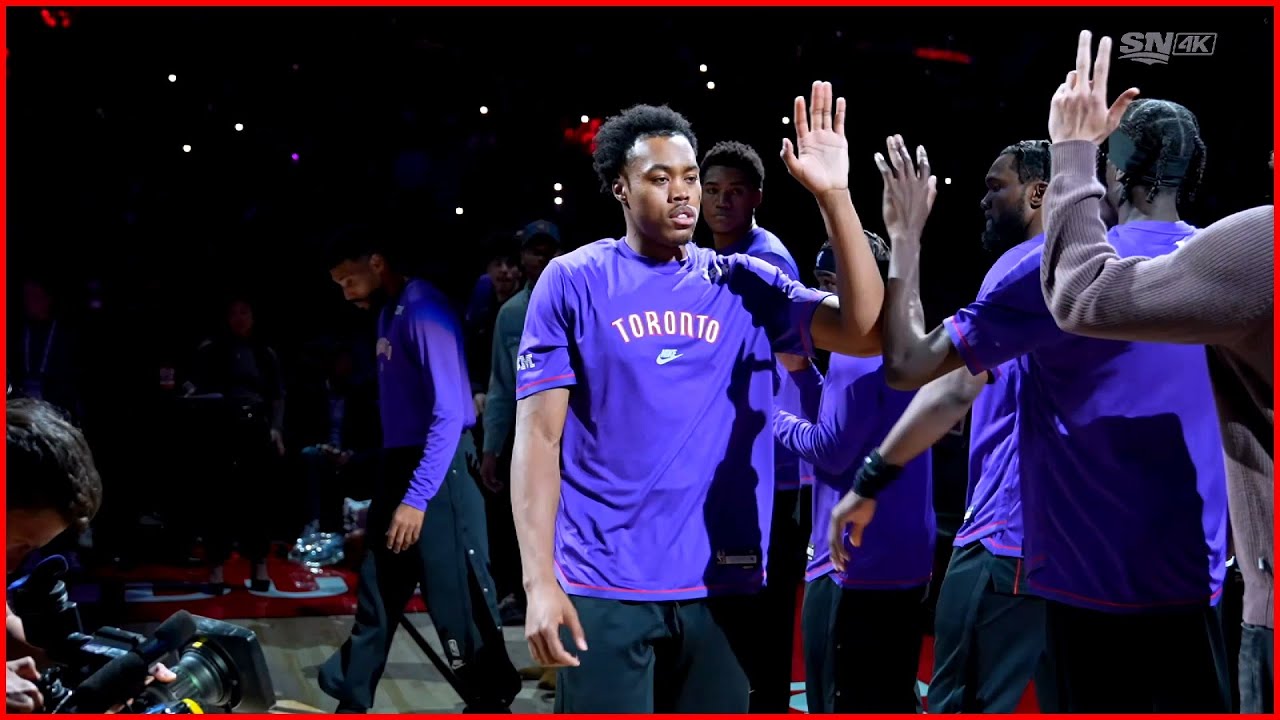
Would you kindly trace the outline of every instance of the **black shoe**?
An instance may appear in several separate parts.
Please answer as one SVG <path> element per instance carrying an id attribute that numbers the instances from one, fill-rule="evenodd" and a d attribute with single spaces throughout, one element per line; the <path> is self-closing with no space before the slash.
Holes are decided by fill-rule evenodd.
<path id="1" fill-rule="evenodd" d="M 340 702 L 335 711 L 335 714 L 367 714 L 369 709 L 345 702 Z"/>

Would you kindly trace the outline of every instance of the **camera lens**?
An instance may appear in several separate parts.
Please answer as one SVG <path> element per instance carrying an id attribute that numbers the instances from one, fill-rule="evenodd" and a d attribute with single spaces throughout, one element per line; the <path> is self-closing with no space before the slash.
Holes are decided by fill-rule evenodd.
<path id="1" fill-rule="evenodd" d="M 196 641 L 185 649 L 179 662 L 171 669 L 177 677 L 170 683 L 151 683 L 140 697 L 143 707 L 166 706 L 187 699 L 193 700 L 204 706 L 232 706 L 236 701 L 236 673 L 229 660 L 217 645 L 203 641 Z"/>

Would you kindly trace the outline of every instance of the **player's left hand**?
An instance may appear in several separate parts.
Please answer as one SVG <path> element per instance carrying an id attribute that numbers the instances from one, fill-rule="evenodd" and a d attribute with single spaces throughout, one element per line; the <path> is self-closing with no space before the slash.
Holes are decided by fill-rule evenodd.
<path id="1" fill-rule="evenodd" d="M 387 548 L 396 553 L 402 552 L 415 544 L 419 539 L 423 523 L 424 512 L 403 503 L 396 508 L 391 525 L 386 534 Z"/>
<path id="2" fill-rule="evenodd" d="M 146 684 L 153 682 L 169 683 L 177 679 L 177 675 L 162 663 L 157 663 L 150 668 Z M 122 712 L 126 709 L 127 705 L 121 704 L 108 709 L 107 714 L 117 714 Z"/>
<path id="3" fill-rule="evenodd" d="M 814 81 L 811 93 L 811 108 L 807 112 L 804 97 L 796 97 L 794 104 L 794 121 L 796 136 L 794 151 L 791 141 L 784 138 L 781 156 L 790 174 L 812 193 L 818 195 L 831 191 L 848 189 L 849 167 L 848 143 L 845 134 L 846 103 L 844 98 L 833 99 L 832 85 L 828 82 Z"/>
<path id="4" fill-rule="evenodd" d="M 1127 108 L 1139 94 L 1138 88 L 1128 88 L 1108 108 L 1107 101 L 1107 84 L 1111 56 L 1111 38 L 1103 36 L 1099 44 L 1096 60 L 1090 61 L 1091 33 L 1086 30 L 1080 32 L 1077 49 L 1076 69 L 1068 73 L 1064 82 L 1060 85 L 1052 98 L 1048 126 L 1051 141 L 1055 143 L 1073 140 L 1087 140 L 1099 145 L 1117 128 Z"/>

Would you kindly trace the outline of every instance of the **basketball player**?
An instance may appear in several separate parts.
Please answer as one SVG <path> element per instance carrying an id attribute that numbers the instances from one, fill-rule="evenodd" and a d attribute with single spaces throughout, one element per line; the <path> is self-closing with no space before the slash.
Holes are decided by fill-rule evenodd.
<path id="1" fill-rule="evenodd" d="M 876 512 L 878 497 L 913 460 L 933 446 L 972 409 L 966 515 L 954 541 L 955 550 L 940 589 L 934 620 L 935 667 L 928 693 L 929 713 L 984 712 L 1007 713 L 1015 710 L 1043 655 L 1043 600 L 1026 594 L 1020 577 L 1023 532 L 1016 424 L 1017 362 L 1008 363 L 974 374 L 961 367 L 923 386 L 880 445 L 861 464 L 853 487 L 832 513 L 827 539 L 835 569 L 842 569 L 852 556 L 846 548 L 846 524 L 850 544 L 863 551 L 863 534 Z M 988 222 L 981 239 L 984 250 L 999 254 L 968 313 L 988 313 L 1013 266 L 1042 239 L 1039 195 L 1047 181 L 1048 143 L 1024 140 L 1002 149 L 986 177 L 987 193 L 981 202 Z M 886 208 L 886 224 L 891 234 L 904 235 L 917 232 L 928 212 L 927 175 L 922 168 L 917 222 L 907 226 L 897 204 Z"/>
<path id="2" fill-rule="evenodd" d="M 741 654 L 760 623 L 790 620 L 758 617 L 754 598 L 764 583 L 774 491 L 771 423 L 776 352 L 809 355 L 815 346 L 854 356 L 878 353 L 877 325 L 883 289 L 849 194 L 844 99 L 833 102 L 830 83 L 813 84 L 811 117 L 802 98 L 795 100 L 796 144 L 784 139 L 782 154 L 790 173 L 816 197 L 832 240 L 840 273 L 839 298 L 806 288 L 764 262 L 746 255 L 723 256 L 691 244 L 702 195 L 694 133 L 685 117 L 666 107 L 635 106 L 608 120 L 598 133 L 594 162 L 600 178 L 622 207 L 626 236 L 598 241 L 552 260 L 532 293 L 517 370 L 519 403 L 512 478 L 516 520 L 528 598 L 526 633 L 536 662 L 564 667 L 557 680 L 558 712 L 746 712 L 750 689 Z"/>
<path id="3" fill-rule="evenodd" d="M 1108 107 L 1106 86 L 1110 57 L 1110 38 L 1101 39 L 1091 83 L 1079 80 L 1089 77 L 1091 33 L 1084 31 L 1077 49 L 1077 69 L 1058 91 L 1051 105 L 1049 127 L 1053 140 L 1053 177 L 1046 195 L 1046 247 L 1042 260 L 1043 291 L 1050 310 L 1062 329 L 1084 336 L 1124 340 L 1207 344 L 1225 453 L 1235 554 L 1245 579 L 1245 612 L 1239 665 L 1241 713 L 1273 713 L 1273 513 L 1272 394 L 1274 208 L 1270 205 L 1243 211 L 1213 224 L 1190 239 L 1181 250 L 1154 258 L 1121 258 L 1091 208 L 1091 200 L 1107 192 L 1121 200 L 1122 213 L 1154 229 L 1176 223 L 1178 194 L 1193 192 L 1204 162 L 1194 116 L 1174 103 L 1138 100 L 1125 108 L 1136 93 L 1130 90 Z M 1091 180 L 1088 172 L 1101 142 L 1108 137 L 1108 188 Z M 1180 173 L 1184 161 L 1197 161 Z"/>
<path id="4" fill-rule="evenodd" d="M 1225 575 L 1225 475 L 1204 351 L 1196 347 L 1103 341 L 1068 335 L 1057 327 L 1040 291 L 1041 239 L 1024 246 L 991 293 L 926 335 L 918 294 L 919 239 L 928 211 L 927 155 L 919 147 L 920 174 L 900 137 L 887 139 L 889 160 L 876 156 L 886 187 L 886 222 L 891 229 L 894 262 L 885 307 L 885 356 L 892 385 L 914 387 L 963 366 L 975 375 L 1016 359 L 1018 363 L 1015 418 L 1024 520 L 1025 591 L 1046 598 L 1046 652 L 1056 667 L 1056 700 L 1072 711 L 1224 711 L 1228 705 L 1223 639 L 1215 608 Z M 1129 213 L 1111 233 L 1112 243 L 1126 255 L 1157 256 L 1173 252 L 1195 229 L 1174 217 L 1143 221 Z M 1203 147 L 1196 135 L 1170 139 L 1164 176 L 1194 188 Z M 987 201 L 1006 192 L 1009 180 L 992 168 Z M 1047 183 L 1040 181 L 1025 202 L 1041 208 Z M 1115 642 L 1127 637 L 1123 652 L 1114 651 Z"/>
<path id="5" fill-rule="evenodd" d="M 520 680 L 506 653 L 498 617 L 493 583 L 489 574 L 484 502 L 469 470 L 476 452 L 468 430 L 476 420 L 466 372 L 461 323 L 445 297 L 430 284 L 397 271 L 379 239 L 366 229 L 349 228 L 338 235 L 330 258 L 331 276 L 349 302 L 378 312 L 377 360 L 384 446 L 383 473 L 370 510 L 367 535 L 372 546 L 360 569 L 356 618 L 350 639 L 320 668 L 319 687 L 339 701 L 338 712 L 363 713 L 371 707 L 403 611 L 419 584 L 449 662 L 459 680 L 467 712 L 505 712 L 520 689 Z"/>
<path id="6" fill-rule="evenodd" d="M 713 234 L 715 250 L 722 255 L 745 253 L 777 267 L 789 278 L 800 279 L 799 270 L 790 252 L 774 234 L 757 225 L 755 215 L 763 197 L 764 164 L 755 150 L 748 145 L 731 141 L 718 143 L 706 154 L 701 165 L 704 200 L 708 206 L 704 219 Z M 810 509 L 798 507 L 801 484 L 812 483 L 813 469 L 785 447 L 775 445 L 775 496 L 769 543 L 769 582 L 762 594 L 761 617 L 794 618 L 798 587 L 805 572 L 805 545 L 808 529 L 799 517 L 807 517 Z M 752 676 L 751 713 L 785 713 L 789 711 L 795 624 L 787 622 L 765 623 L 758 630 L 749 669 Z M 814 417 L 803 408 L 816 407 L 821 391 L 821 375 L 805 356 L 778 354 L 777 406 L 808 420 Z"/>
<path id="7" fill-rule="evenodd" d="M 928 450 L 905 466 L 903 478 L 881 497 L 883 519 L 872 528 L 862 548 L 841 572 L 833 569 L 827 542 L 827 527 L 832 508 L 851 487 L 860 461 L 895 423 L 916 393 L 891 390 L 884 382 L 880 358 L 859 358 L 833 354 L 822 390 L 820 416 L 813 424 L 779 408 L 774 417 L 774 434 L 782 445 L 816 467 L 811 511 L 815 528 L 810 545 L 802 623 L 805 651 L 806 687 L 809 713 L 916 713 L 916 687 L 924 623 L 922 603 L 931 577 L 936 526 L 932 497 L 931 455 Z M 836 268 L 830 247 L 824 246 L 818 257 L 815 274 L 823 290 L 836 282 Z M 882 238 L 866 232 L 883 277 L 887 276 L 889 251 Z M 867 617 L 877 618 L 873 626 L 864 625 Z"/>

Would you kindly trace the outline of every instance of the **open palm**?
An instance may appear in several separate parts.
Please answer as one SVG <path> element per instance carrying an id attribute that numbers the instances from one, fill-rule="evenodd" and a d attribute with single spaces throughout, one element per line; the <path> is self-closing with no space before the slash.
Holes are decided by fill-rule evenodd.
<path id="1" fill-rule="evenodd" d="M 790 174 L 812 193 L 816 194 L 848 188 L 849 164 L 848 144 L 844 132 L 846 105 L 844 97 L 833 101 L 832 85 L 828 82 L 814 81 L 811 94 L 811 110 L 807 111 L 804 97 L 796 97 L 794 107 L 794 119 L 796 138 L 794 149 L 790 140 L 784 138 L 781 156 Z"/>

